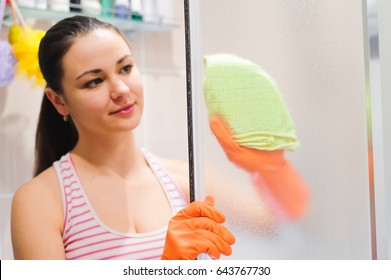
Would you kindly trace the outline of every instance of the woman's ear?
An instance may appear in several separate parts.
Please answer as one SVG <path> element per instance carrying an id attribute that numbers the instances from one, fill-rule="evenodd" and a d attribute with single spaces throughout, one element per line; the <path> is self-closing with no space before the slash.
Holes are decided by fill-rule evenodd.
<path id="1" fill-rule="evenodd" d="M 68 116 L 69 115 L 69 111 L 67 106 L 64 100 L 63 96 L 62 96 L 58 94 L 51 88 L 47 87 L 46 89 L 45 87 L 45 93 L 47 97 L 51 102 L 54 106 L 60 115 L 64 116 Z"/>

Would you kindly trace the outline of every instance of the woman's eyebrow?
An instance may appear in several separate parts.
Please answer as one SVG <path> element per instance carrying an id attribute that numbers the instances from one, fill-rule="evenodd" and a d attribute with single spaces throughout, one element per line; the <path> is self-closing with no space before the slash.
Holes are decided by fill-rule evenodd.
<path id="1" fill-rule="evenodd" d="M 102 70 L 98 69 L 91 69 L 93 70 L 89 70 L 84 72 L 80 75 L 78 77 L 77 76 L 75 80 L 77 80 L 84 76 L 84 75 L 92 73 L 95 74 L 102 72 Z"/>
<path id="2" fill-rule="evenodd" d="M 92 73 L 95 74 L 97 74 L 103 71 L 99 69 L 91 69 L 93 70 L 89 70 L 84 72 L 80 75 L 75 78 L 75 80 L 77 80 L 84 76 L 84 75 Z M 117 64 L 117 65 L 121 63 L 128 57 L 132 57 L 132 55 L 128 55 L 130 54 L 126 55 L 125 55 L 118 60 L 116 64 Z"/>
<path id="3" fill-rule="evenodd" d="M 117 64 L 119 64 L 128 57 L 132 57 L 132 55 L 130 54 L 126 54 L 128 55 L 125 55 L 117 61 Z"/>

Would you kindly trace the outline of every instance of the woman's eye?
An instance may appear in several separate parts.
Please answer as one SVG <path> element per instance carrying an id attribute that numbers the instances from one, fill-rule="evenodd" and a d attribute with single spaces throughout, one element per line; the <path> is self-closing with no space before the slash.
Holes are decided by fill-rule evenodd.
<path id="1" fill-rule="evenodd" d="M 86 83 L 85 83 L 84 87 L 87 88 L 93 88 L 99 85 L 100 82 L 101 84 L 102 80 L 101 78 L 97 78 L 95 79 L 94 79 Z"/>
<path id="2" fill-rule="evenodd" d="M 132 65 L 127 65 L 121 68 L 120 73 L 130 73 L 132 68 Z"/>

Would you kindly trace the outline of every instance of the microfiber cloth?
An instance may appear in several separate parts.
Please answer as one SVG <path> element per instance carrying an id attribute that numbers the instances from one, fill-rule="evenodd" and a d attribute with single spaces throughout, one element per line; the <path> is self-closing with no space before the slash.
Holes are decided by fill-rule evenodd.
<path id="1" fill-rule="evenodd" d="M 231 54 L 215 54 L 206 56 L 204 60 L 206 72 L 204 82 L 204 94 L 209 117 L 216 115 L 223 117 L 227 122 L 232 132 L 234 140 L 241 146 L 263 150 L 275 150 L 279 149 L 296 150 L 299 145 L 295 132 L 294 125 L 282 98 L 275 83 L 269 75 L 259 66 L 250 61 Z"/>

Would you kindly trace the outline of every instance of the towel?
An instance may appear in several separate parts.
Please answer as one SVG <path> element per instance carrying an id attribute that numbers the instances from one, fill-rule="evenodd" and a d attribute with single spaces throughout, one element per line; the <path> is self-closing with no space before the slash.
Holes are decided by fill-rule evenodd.
<path id="1" fill-rule="evenodd" d="M 204 82 L 204 94 L 209 117 L 218 115 L 226 120 L 232 132 L 234 140 L 241 146 L 262 150 L 276 150 L 280 149 L 295 150 L 300 146 L 295 133 L 294 124 L 285 105 L 281 95 L 273 79 L 259 66 L 250 61 L 231 54 L 216 54 L 205 56 L 204 60 L 206 71 Z"/>

